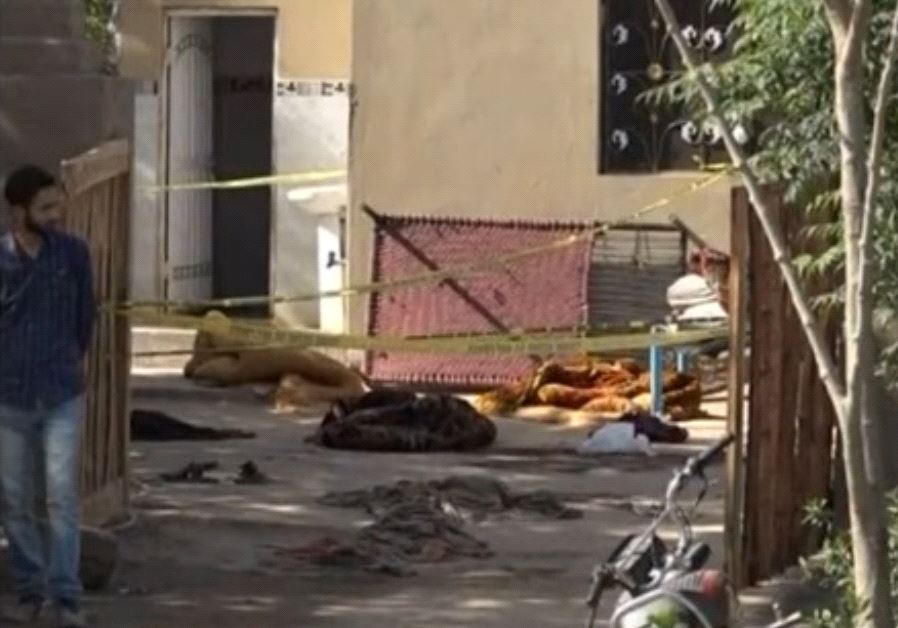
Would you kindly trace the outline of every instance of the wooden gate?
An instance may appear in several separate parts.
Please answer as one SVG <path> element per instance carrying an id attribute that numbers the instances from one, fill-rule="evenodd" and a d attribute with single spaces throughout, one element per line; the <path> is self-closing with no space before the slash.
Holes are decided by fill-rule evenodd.
<path id="1" fill-rule="evenodd" d="M 832 496 L 835 413 L 820 379 L 805 336 L 764 233 L 743 189 L 736 189 L 733 196 L 730 288 L 731 292 L 732 334 L 730 400 L 731 431 L 740 436 L 744 448 L 733 452 L 730 459 L 727 516 L 727 562 L 732 575 L 743 585 L 751 585 L 780 573 L 817 548 L 817 533 L 803 524 L 806 506 L 814 499 Z M 767 198 L 791 246 L 793 256 L 802 252 L 801 214 L 784 205 L 781 194 L 771 190 Z M 832 351 L 836 348 L 837 329 L 827 329 Z"/>
<path id="2" fill-rule="evenodd" d="M 98 312 L 96 328 L 88 362 L 88 383 L 83 441 L 82 475 L 83 515 L 86 524 L 98 525 L 115 519 L 126 512 L 128 497 L 128 482 L 130 331 L 127 319 L 102 306 Z M 113 141 L 61 164 L 61 177 L 68 199 L 66 220 L 68 229 L 88 241 L 92 255 L 96 296 L 99 304 L 126 301 L 128 294 L 130 222 L 129 204 L 130 154 L 128 141 Z"/>

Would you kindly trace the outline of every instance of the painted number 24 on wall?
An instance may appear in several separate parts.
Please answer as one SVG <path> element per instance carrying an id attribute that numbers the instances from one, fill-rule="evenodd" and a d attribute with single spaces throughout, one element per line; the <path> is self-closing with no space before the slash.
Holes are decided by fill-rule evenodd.
<path id="1" fill-rule="evenodd" d="M 277 96 L 297 96 L 314 97 L 318 96 L 327 97 L 345 95 L 351 91 L 351 84 L 347 81 L 313 81 L 279 80 L 277 84 Z"/>

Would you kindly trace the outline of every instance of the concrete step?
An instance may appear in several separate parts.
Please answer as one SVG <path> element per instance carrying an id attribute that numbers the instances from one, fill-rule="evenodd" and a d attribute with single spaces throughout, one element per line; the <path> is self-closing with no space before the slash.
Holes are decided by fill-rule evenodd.
<path id="1" fill-rule="evenodd" d="M 196 336 L 196 331 L 176 328 L 165 328 L 134 326 L 132 330 L 132 349 L 136 352 L 192 350 Z"/>
<path id="2" fill-rule="evenodd" d="M 65 39 L 82 37 L 84 30 L 84 8 L 81 0 L 0 0 L 0 38 L 11 36 L 39 36 Z"/>
<path id="3" fill-rule="evenodd" d="M 145 356 L 135 355 L 132 359 L 132 372 L 147 375 L 181 373 L 190 356 L 196 337 L 196 331 L 173 328 L 137 327 L 132 327 L 132 354 L 178 352 L 178 355 L 151 355 Z M 364 352 L 333 348 L 319 348 L 318 351 L 346 365 L 360 369 L 364 364 Z"/>
<path id="4" fill-rule="evenodd" d="M 193 350 L 196 332 L 191 330 L 162 328 L 132 327 L 132 354 L 149 353 L 185 352 L 178 355 L 136 356 L 132 357 L 132 371 L 140 373 L 154 373 L 181 372 L 184 366 L 190 358 L 189 352 Z"/>
<path id="5" fill-rule="evenodd" d="M 102 70 L 102 56 L 91 43 L 82 40 L 65 38 L 12 36 L 0 38 L 0 76 L 44 76 L 61 74 L 98 73 Z"/>

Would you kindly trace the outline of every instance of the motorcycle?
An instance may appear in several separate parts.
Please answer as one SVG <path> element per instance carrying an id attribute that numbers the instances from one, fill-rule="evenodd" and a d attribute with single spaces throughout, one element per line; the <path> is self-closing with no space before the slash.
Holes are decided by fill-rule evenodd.
<path id="1" fill-rule="evenodd" d="M 587 628 L 595 628 L 600 601 L 608 589 L 624 589 L 617 601 L 609 624 L 610 628 L 735 628 L 734 617 L 738 618 L 738 598 L 723 571 L 706 568 L 712 554 L 710 547 L 694 537 L 689 514 L 679 501 L 680 494 L 693 482 L 701 483 L 700 490 L 690 512 L 695 511 L 706 496 L 709 486 L 704 469 L 735 441 L 731 434 L 689 460 L 676 471 L 667 488 L 664 505 L 661 511 L 641 534 L 626 537 L 606 561 L 595 568 L 587 604 L 589 609 Z M 672 550 L 658 535 L 659 527 L 669 519 L 674 519 L 679 529 L 678 542 Z M 781 619 L 766 628 L 783 628 L 798 626 L 802 619 L 799 613 L 785 619 Z"/>

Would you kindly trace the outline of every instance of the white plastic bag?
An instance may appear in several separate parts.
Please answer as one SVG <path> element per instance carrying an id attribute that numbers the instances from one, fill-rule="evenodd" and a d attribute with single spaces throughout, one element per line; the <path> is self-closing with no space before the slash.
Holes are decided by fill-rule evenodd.
<path id="1" fill-rule="evenodd" d="M 577 448 L 578 453 L 583 455 L 602 454 L 641 454 L 649 456 L 655 455 L 649 440 L 644 434 L 635 435 L 635 425 L 629 422 L 622 422 L 618 423 L 611 423 L 595 431 L 583 442 Z"/>

